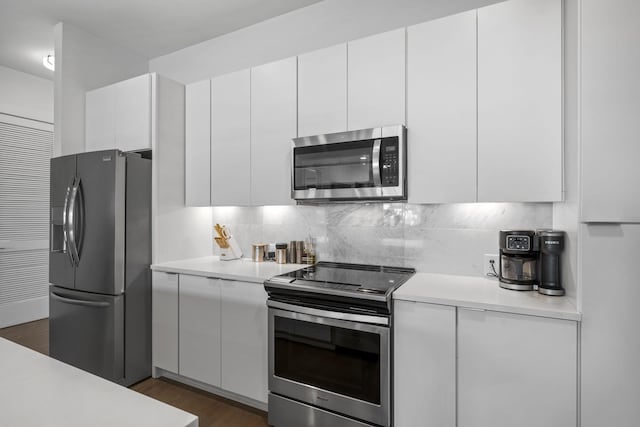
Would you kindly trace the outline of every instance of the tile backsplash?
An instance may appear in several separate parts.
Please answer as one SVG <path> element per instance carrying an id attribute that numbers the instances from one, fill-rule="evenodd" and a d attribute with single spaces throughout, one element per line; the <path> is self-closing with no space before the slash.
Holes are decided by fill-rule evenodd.
<path id="1" fill-rule="evenodd" d="M 428 272 L 467 275 L 482 275 L 483 254 L 488 253 L 497 253 L 498 230 L 503 229 L 532 229 L 552 227 L 552 203 L 472 203 L 429 205 L 416 205 L 401 203 L 365 203 L 310 206 L 220 207 L 211 208 L 213 222 L 227 225 L 240 244 L 245 256 L 251 256 L 251 243 L 262 242 L 270 243 L 304 239 L 310 236 L 315 238 L 319 260 L 415 267 L 419 272 Z M 213 253 L 218 254 L 218 247 L 213 245 Z"/>

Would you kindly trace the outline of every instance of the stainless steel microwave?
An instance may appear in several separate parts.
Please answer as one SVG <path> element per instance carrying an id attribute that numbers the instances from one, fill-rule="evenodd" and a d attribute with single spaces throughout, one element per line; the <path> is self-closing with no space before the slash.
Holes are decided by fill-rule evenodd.
<path id="1" fill-rule="evenodd" d="M 330 201 L 403 201 L 407 199 L 406 164 L 406 128 L 401 125 L 391 126 L 297 138 L 293 139 L 292 160 L 292 197 L 300 203 Z"/>

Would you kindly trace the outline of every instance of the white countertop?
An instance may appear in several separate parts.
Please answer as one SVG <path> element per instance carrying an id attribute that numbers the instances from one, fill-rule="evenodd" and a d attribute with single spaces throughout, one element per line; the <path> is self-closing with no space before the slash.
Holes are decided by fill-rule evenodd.
<path id="1" fill-rule="evenodd" d="M 574 301 L 565 296 L 561 297 L 547 296 L 540 294 L 536 291 L 514 291 L 500 288 L 497 279 L 477 277 L 427 273 L 418 273 L 393 293 L 394 299 L 418 302 L 423 302 L 487 310 L 538 316 L 572 320 L 580 320 L 581 316 L 576 307 Z"/>
<path id="2" fill-rule="evenodd" d="M 161 263 L 151 265 L 152 271 L 159 271 L 194 275 L 212 277 L 258 283 L 262 283 L 268 278 L 303 268 L 309 266 L 305 264 L 278 264 L 272 261 L 258 262 L 254 262 L 249 259 L 243 258 L 235 260 L 223 261 L 216 256 L 209 256 L 207 257 L 197 258 Z"/>
<path id="3" fill-rule="evenodd" d="M 196 416 L 61 362 L 0 337 L 0 376 L 2 383 L 0 390 L 0 426 L 46 426 L 50 427 L 99 426 L 109 427 L 113 426 L 198 427 L 198 420 Z"/>

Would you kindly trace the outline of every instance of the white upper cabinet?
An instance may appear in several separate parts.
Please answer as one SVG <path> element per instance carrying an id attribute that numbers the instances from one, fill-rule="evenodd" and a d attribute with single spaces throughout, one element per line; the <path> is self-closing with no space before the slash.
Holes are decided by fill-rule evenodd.
<path id="1" fill-rule="evenodd" d="M 114 148 L 116 146 L 115 137 L 115 97 L 116 93 L 115 86 L 111 85 L 105 87 L 93 90 L 86 93 L 86 98 L 85 135 L 86 151 L 95 151 Z"/>
<path id="2" fill-rule="evenodd" d="M 408 175 L 408 194 L 410 203 L 476 202 L 476 173 L 477 169 L 476 146 L 476 10 L 454 15 L 407 28 L 407 105 Z"/>
<path id="3" fill-rule="evenodd" d="M 187 85 L 185 89 L 185 205 L 190 206 L 210 206 L 210 160 L 211 156 L 210 109 L 211 100 L 210 93 L 210 80 L 200 82 Z"/>
<path id="4" fill-rule="evenodd" d="M 406 33 L 404 28 L 353 41 L 348 43 L 348 129 L 353 130 L 390 125 L 405 124 L 405 45 Z"/>
<path id="5" fill-rule="evenodd" d="M 120 150 L 127 151 L 147 149 L 151 149 L 151 74 L 146 74 L 141 76 L 123 81 L 115 85 L 116 89 L 115 105 L 116 105 L 115 117 L 116 141 Z"/>
<path id="6" fill-rule="evenodd" d="M 212 206 L 238 205 L 248 206 L 251 202 L 250 194 L 251 164 L 251 118 L 250 71 L 248 69 L 216 77 L 211 80 L 211 202 Z"/>
<path id="7" fill-rule="evenodd" d="M 478 201 L 560 201 L 563 197 L 563 134 L 562 109 L 562 0 L 511 0 L 478 9 Z"/>
<path id="8" fill-rule="evenodd" d="M 640 154 L 640 61 L 638 53 L 640 2 L 618 0 L 605 2 L 589 0 L 581 3 L 581 124 L 581 220 L 587 222 L 640 222 L 640 169 L 638 165 Z"/>
<path id="9" fill-rule="evenodd" d="M 151 149 L 151 109 L 152 103 L 151 74 L 147 74 L 119 82 L 115 84 L 91 91 L 86 93 L 85 122 L 86 151 L 92 151 L 110 149 L 118 149 L 125 151 L 147 150 Z"/>
<path id="10" fill-rule="evenodd" d="M 298 136 L 305 136 L 347 131 L 347 44 L 342 44 L 298 56 Z"/>
<path id="11" fill-rule="evenodd" d="M 577 322 L 539 317 L 487 311 L 480 311 L 458 308 L 458 382 L 457 400 L 458 414 L 457 425 L 461 427 L 537 427 L 541 426 L 558 427 L 577 426 Z"/>
<path id="12" fill-rule="evenodd" d="M 292 204 L 291 193 L 291 162 L 292 138 L 297 137 L 297 59 L 293 57 L 256 67 L 251 69 L 251 201 L 253 205 L 279 205 Z"/>

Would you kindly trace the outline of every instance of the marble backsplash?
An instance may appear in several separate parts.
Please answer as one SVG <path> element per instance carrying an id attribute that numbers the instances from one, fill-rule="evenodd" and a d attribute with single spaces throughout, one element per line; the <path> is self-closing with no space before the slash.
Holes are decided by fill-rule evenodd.
<path id="1" fill-rule="evenodd" d="M 288 242 L 292 240 L 303 240 L 310 236 L 315 238 L 318 260 L 414 267 L 421 272 L 482 276 L 484 253 L 498 253 L 497 243 L 499 229 L 532 229 L 552 227 L 552 203 L 477 203 L 426 205 L 416 205 L 401 203 L 374 203 L 369 204 L 341 204 L 310 206 L 220 207 L 211 208 L 213 222 L 227 225 L 240 244 L 245 256 L 250 256 L 252 242 Z M 217 254 L 219 250 L 214 244 L 212 253 Z"/>

